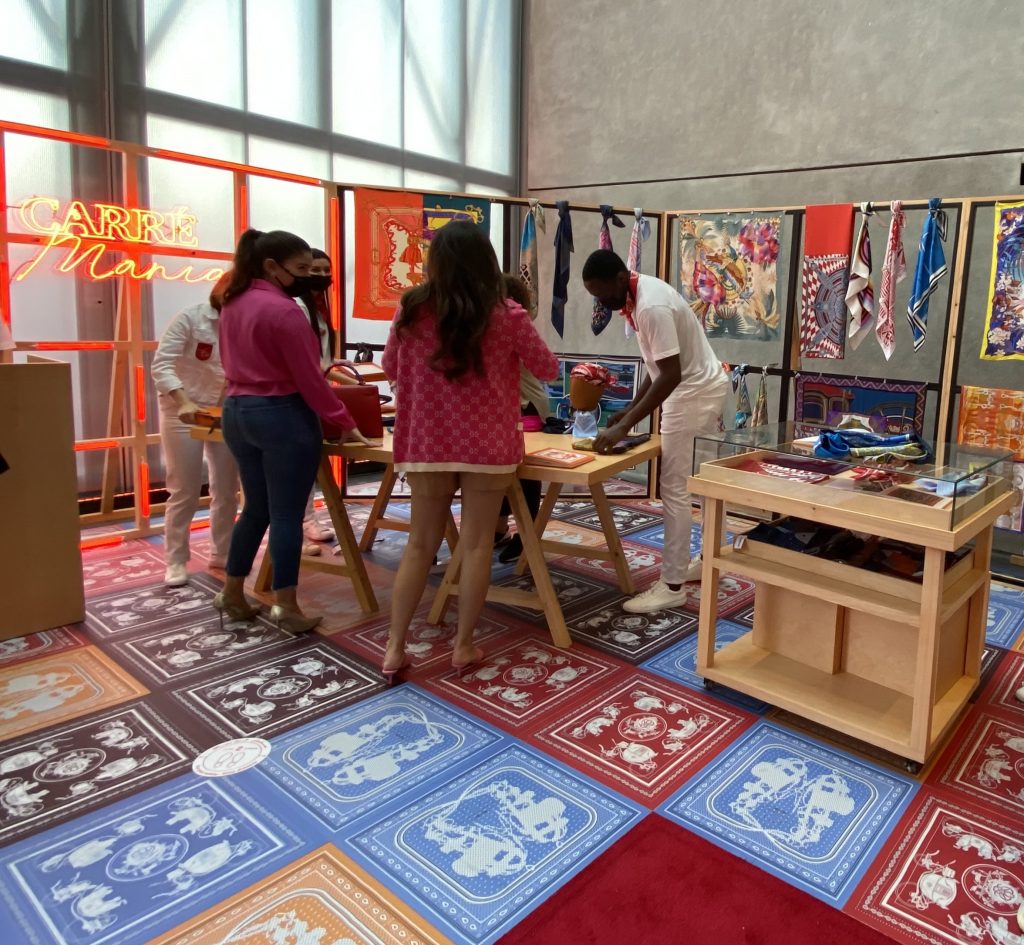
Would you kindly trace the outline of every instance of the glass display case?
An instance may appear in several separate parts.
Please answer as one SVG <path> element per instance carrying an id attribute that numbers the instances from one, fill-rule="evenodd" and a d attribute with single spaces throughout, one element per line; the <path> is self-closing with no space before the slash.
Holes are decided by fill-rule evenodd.
<path id="1" fill-rule="evenodd" d="M 1011 451 L 923 441 L 899 442 L 905 438 L 857 437 L 857 431 L 837 431 L 833 428 L 792 422 L 702 435 L 695 439 L 694 469 L 702 479 L 737 486 L 736 505 L 749 508 L 757 503 L 742 501 L 746 490 L 789 499 L 825 504 L 838 510 L 950 530 L 1012 488 L 1012 455 Z M 882 439 L 881 444 L 852 445 Z"/>

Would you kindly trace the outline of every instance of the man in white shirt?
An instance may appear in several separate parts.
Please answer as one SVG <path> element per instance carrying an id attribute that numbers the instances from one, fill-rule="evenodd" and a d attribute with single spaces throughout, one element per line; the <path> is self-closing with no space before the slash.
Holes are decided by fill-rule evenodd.
<path id="1" fill-rule="evenodd" d="M 619 255 L 604 249 L 590 254 L 581 274 L 587 291 L 605 306 L 621 313 L 635 333 L 648 374 L 631 404 L 610 419 L 608 427 L 595 439 L 595 450 L 605 452 L 626 436 L 629 430 L 660 406 L 662 443 L 661 492 L 666 525 L 661 579 L 623 605 L 629 613 L 646 613 L 684 604 L 687 598 L 685 583 L 701 579 L 701 557 L 689 558 L 693 516 L 687 481 L 692 469 L 695 436 L 716 431 L 730 385 L 720 360 L 716 357 L 695 314 L 675 289 L 656 277 L 630 273 Z"/>
<path id="2" fill-rule="evenodd" d="M 1 316 L 0 318 L 0 363 L 13 363 L 13 359 L 14 351 L 16 346 L 9 328 Z"/>

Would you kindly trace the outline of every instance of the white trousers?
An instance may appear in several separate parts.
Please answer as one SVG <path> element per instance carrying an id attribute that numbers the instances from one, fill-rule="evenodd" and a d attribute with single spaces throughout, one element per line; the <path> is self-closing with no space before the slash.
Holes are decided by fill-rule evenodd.
<path id="1" fill-rule="evenodd" d="M 716 432 L 730 386 L 728 378 L 723 375 L 721 385 L 714 385 L 705 392 L 687 398 L 679 404 L 672 404 L 662 411 L 661 422 L 662 447 L 660 485 L 664 513 L 665 531 L 661 580 L 669 584 L 683 584 L 690 561 L 690 548 L 693 514 L 687 480 L 692 471 L 695 439 L 697 435 Z"/>
<path id="2" fill-rule="evenodd" d="M 204 451 L 208 471 L 211 497 L 210 520 L 213 555 L 226 561 L 237 510 L 239 483 L 237 465 L 226 444 L 201 441 L 191 438 L 190 429 L 177 418 L 177 406 L 169 397 L 160 397 L 160 432 L 164 454 L 168 497 L 165 514 L 165 547 L 168 564 L 185 564 L 190 558 L 189 538 L 192 519 L 198 507 L 203 477 Z"/>

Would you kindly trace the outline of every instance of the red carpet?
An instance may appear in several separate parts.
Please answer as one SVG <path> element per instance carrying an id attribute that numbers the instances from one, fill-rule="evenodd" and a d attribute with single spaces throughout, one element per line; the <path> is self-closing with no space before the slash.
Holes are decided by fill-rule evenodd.
<path id="1" fill-rule="evenodd" d="M 891 945 L 892 940 L 871 928 L 653 813 L 651 814 L 500 940 L 501 945 L 599 945 L 603 943 L 716 943 L 824 945 Z"/>

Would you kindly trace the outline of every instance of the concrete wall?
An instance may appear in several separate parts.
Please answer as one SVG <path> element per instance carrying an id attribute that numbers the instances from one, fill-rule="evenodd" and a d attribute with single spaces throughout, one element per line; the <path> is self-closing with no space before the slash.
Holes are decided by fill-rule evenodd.
<path id="1" fill-rule="evenodd" d="M 781 0 L 775 3 L 735 0 L 730 6 L 685 0 L 527 0 L 524 16 L 524 191 L 540 198 L 670 209 L 802 205 L 814 203 L 1020 193 L 1019 174 L 1024 155 L 1024 89 L 1000 64 L 1012 59 L 1012 37 L 1024 34 L 1024 4 L 1013 0 L 839 0 L 826 4 Z M 822 371 L 937 381 L 949 280 L 932 299 L 928 340 L 914 355 L 904 311 L 912 279 L 908 277 L 898 288 L 897 352 L 888 363 L 872 340 L 840 362 L 809 361 L 804 366 Z M 1024 387 L 1022 362 L 995 363 L 978 361 L 989 271 L 992 211 L 981 210 L 972 255 L 960 382 Z M 618 327 L 593 340 L 587 319 L 589 305 L 577 273 L 596 242 L 596 227 L 588 216 L 574 214 L 577 236 L 564 350 L 630 353 Z M 723 360 L 763 364 L 782 360 L 781 344 L 715 341 Z M 872 223 L 876 289 L 889 219 L 884 211 Z M 911 273 L 924 214 L 908 213 L 905 243 Z M 550 301 L 550 261 L 542 244 L 542 313 Z M 952 260 L 956 213 L 951 211 L 947 259 Z M 788 257 L 778 266 L 783 305 Z M 629 236 L 615 236 L 624 254 Z"/>

